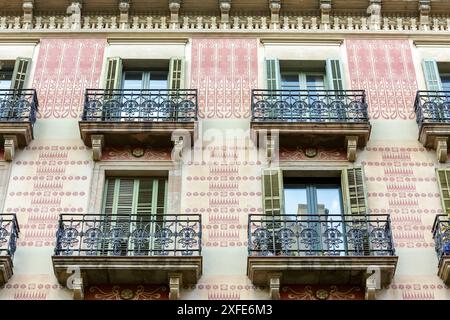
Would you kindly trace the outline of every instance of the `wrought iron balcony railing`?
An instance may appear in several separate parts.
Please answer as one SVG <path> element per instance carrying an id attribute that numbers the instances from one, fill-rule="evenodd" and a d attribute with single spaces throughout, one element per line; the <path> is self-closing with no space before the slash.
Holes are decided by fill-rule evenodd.
<path id="1" fill-rule="evenodd" d="M 395 252 L 392 237 L 389 215 L 277 215 L 275 216 L 258 214 L 249 216 L 248 239 L 249 256 L 392 256 Z"/>
<path id="2" fill-rule="evenodd" d="M 142 215 L 130 214 L 116 215 L 82 214 L 61 214 L 56 239 L 55 255 L 68 256 L 193 256 L 201 254 L 201 215 Z"/>
<path id="3" fill-rule="evenodd" d="M 197 89 L 157 90 L 115 90 L 87 89 L 85 95 L 85 100 L 82 120 L 87 121 L 130 122 L 189 122 L 196 121 L 198 112 L 197 95 Z"/>
<path id="4" fill-rule="evenodd" d="M 15 214 L 0 214 L 0 255 L 5 255 L 10 256 L 12 259 L 16 250 L 16 244 L 19 232 L 19 227 L 16 216 Z"/>
<path id="5" fill-rule="evenodd" d="M 347 123 L 366 123 L 369 121 L 368 116 L 368 107 L 366 103 L 365 91 L 361 90 L 346 91 L 302 90 L 252 90 L 252 121 L 259 122 L 324 122 Z"/>
<path id="6" fill-rule="evenodd" d="M 38 110 L 38 101 L 37 97 L 36 90 L 32 89 L 19 89 L 15 90 L 1 89 L 0 92 L 0 122 L 29 122 L 34 124 L 36 120 L 36 113 Z"/>
<path id="7" fill-rule="evenodd" d="M 446 256 L 450 256 L 450 219 L 448 215 L 440 215 L 436 216 L 433 228 L 433 237 L 435 241 L 435 249 L 438 256 L 440 258 L 445 255 Z"/>
<path id="8" fill-rule="evenodd" d="M 419 125 L 423 123 L 450 123 L 450 91 L 418 91 L 416 95 L 415 104 L 416 121 Z"/>

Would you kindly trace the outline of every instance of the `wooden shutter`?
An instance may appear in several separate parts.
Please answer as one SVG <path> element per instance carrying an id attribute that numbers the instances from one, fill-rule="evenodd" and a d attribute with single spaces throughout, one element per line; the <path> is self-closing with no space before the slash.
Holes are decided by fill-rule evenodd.
<path id="1" fill-rule="evenodd" d="M 366 191 L 364 179 L 364 173 L 362 167 L 356 167 L 352 168 L 342 169 L 342 186 L 343 200 L 345 213 L 350 214 L 367 214 L 367 206 Z"/>
<path id="2" fill-rule="evenodd" d="M 263 210 L 266 215 L 279 215 L 284 213 L 283 180 L 283 174 L 281 168 L 275 168 L 271 169 L 264 169 L 263 172 L 262 182 L 263 200 Z"/>
<path id="3" fill-rule="evenodd" d="M 344 90 L 344 77 L 342 71 L 343 70 L 342 65 L 340 60 L 328 59 L 327 58 L 326 62 L 327 80 L 328 78 L 329 88 L 331 90 Z"/>
<path id="4" fill-rule="evenodd" d="M 364 172 L 362 167 L 346 168 L 342 170 L 342 178 L 341 178 L 344 209 L 344 214 L 355 215 L 368 215 L 367 205 L 366 190 L 364 178 Z M 358 226 L 365 229 L 364 237 L 362 247 L 357 247 L 349 243 L 347 243 L 349 251 L 353 254 L 371 255 L 367 221 L 365 216 L 351 217 L 346 216 L 344 219 L 346 223 L 346 228 L 349 229 L 349 226 Z"/>
<path id="5" fill-rule="evenodd" d="M 120 58 L 108 58 L 106 62 L 106 69 L 104 73 L 104 88 L 107 90 L 120 89 L 121 87 L 122 73 L 122 59 Z"/>
<path id="6" fill-rule="evenodd" d="M 169 73 L 169 89 L 183 89 L 184 87 L 185 67 L 185 63 L 184 58 L 171 58 L 170 60 Z"/>
<path id="7" fill-rule="evenodd" d="M 113 227 L 121 227 L 124 231 L 128 232 L 138 227 L 143 227 L 152 219 L 152 215 L 163 215 L 166 209 L 167 185 L 167 178 L 119 178 L 111 177 L 106 180 L 103 211 L 107 218 L 105 218 L 105 229 Z M 125 253 L 127 249 L 132 247 L 134 243 L 128 243 L 129 239 L 127 237 L 123 242 L 121 252 Z M 138 220 L 132 224 L 130 218 Z M 148 229 L 148 231 L 154 232 L 154 229 Z M 146 248 L 139 249 L 148 249 L 148 245 Z"/>
<path id="8" fill-rule="evenodd" d="M 277 59 L 267 59 L 266 62 L 266 69 L 267 89 L 270 90 L 279 90 L 281 87 L 281 78 L 279 60 Z"/>
<path id="9" fill-rule="evenodd" d="M 29 71 L 31 63 L 31 59 L 27 58 L 23 58 L 19 57 L 20 58 L 17 58 L 15 63 L 11 84 L 11 89 L 14 90 L 18 90 L 23 89 L 28 79 Z"/>
<path id="10" fill-rule="evenodd" d="M 442 207 L 444 211 L 449 217 L 450 220 L 450 168 L 446 168 L 448 169 L 436 169 L 436 172 L 438 181 L 438 185 L 441 197 L 441 201 Z"/>
<path id="11" fill-rule="evenodd" d="M 437 64 L 435 60 L 423 60 L 422 65 L 424 72 L 427 88 L 430 91 L 441 91 L 442 89 L 442 85 L 441 81 Z"/>

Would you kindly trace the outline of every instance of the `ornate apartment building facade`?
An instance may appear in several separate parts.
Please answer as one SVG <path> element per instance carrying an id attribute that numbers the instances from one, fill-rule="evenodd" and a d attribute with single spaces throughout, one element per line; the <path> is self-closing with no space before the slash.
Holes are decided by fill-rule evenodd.
<path id="1" fill-rule="evenodd" d="M 0 299 L 331 299 L 450 299 L 450 169 L 447 144 L 450 133 L 450 0 L 115 0 L 0 0 L 0 204 Z"/>

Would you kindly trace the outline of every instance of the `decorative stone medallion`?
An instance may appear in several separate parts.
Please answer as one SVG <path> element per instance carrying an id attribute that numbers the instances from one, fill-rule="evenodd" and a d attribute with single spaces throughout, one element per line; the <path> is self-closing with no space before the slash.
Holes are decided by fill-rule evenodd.
<path id="1" fill-rule="evenodd" d="M 317 148 L 305 148 L 304 152 L 307 157 L 312 158 L 316 156 L 317 156 L 318 150 L 317 152 Z"/>
<path id="2" fill-rule="evenodd" d="M 143 148 L 135 148 L 132 150 L 132 154 L 133 156 L 138 158 L 143 156 L 145 152 Z"/>

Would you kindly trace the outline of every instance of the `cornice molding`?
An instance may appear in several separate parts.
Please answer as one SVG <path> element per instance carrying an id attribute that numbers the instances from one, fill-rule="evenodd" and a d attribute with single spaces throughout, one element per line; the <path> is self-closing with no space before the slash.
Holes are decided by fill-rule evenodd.
<path id="1" fill-rule="evenodd" d="M 187 44 L 190 40 L 187 38 L 171 38 L 163 37 L 165 38 L 153 37 L 137 37 L 108 37 L 107 40 L 108 44 L 113 45 L 118 45 L 131 44 L 136 45 L 161 44 L 165 45 L 172 44 Z"/>
<path id="2" fill-rule="evenodd" d="M 319 39 L 301 39 L 297 38 L 260 38 L 260 42 L 265 45 L 281 45 L 285 46 L 294 45 L 305 45 L 326 46 L 339 46 L 343 44 L 343 39 L 325 39 L 327 38 Z"/>
<path id="3" fill-rule="evenodd" d="M 5 37 L 7 38 L 2 37 L 4 38 L 0 38 L 0 45 L 36 45 L 40 43 L 40 39 L 38 38 L 22 38 L 16 37 L 18 38 L 11 37 L 13 38 Z"/>
<path id="4" fill-rule="evenodd" d="M 414 40 L 413 43 L 416 47 L 441 47 L 439 48 L 446 47 L 450 47 L 450 36 L 448 39 L 444 40 L 434 39 L 436 40 L 430 39 L 432 40 Z"/>

